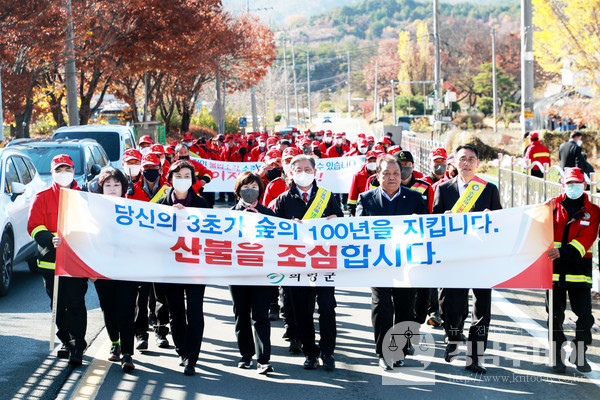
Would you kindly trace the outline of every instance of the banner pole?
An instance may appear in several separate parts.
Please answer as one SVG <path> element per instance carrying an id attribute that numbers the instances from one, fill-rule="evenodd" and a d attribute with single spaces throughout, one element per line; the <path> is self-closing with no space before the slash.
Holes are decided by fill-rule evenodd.
<path id="1" fill-rule="evenodd" d="M 49 350 L 52 351 L 54 347 L 55 341 L 57 310 L 56 312 L 58 296 L 59 286 L 59 276 L 55 275 L 54 278 L 53 292 L 52 307 L 52 317 L 51 326 L 50 339 Z"/>
<path id="2" fill-rule="evenodd" d="M 555 348 L 553 344 L 553 311 L 554 307 L 553 300 L 553 289 L 549 289 L 548 292 L 549 299 L 548 300 L 548 307 L 549 321 L 548 325 L 549 333 L 548 331 L 549 345 L 549 362 L 551 367 L 554 366 L 556 357 L 561 355 L 555 354 Z"/>

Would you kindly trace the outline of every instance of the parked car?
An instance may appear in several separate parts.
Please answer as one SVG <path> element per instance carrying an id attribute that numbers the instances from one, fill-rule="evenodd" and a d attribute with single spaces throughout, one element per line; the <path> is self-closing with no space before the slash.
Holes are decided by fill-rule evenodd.
<path id="1" fill-rule="evenodd" d="M 322 123 L 332 123 L 331 117 L 329 116 L 324 116 L 323 119 Z"/>
<path id="2" fill-rule="evenodd" d="M 83 188 L 85 186 L 92 188 L 96 185 L 97 175 L 103 170 L 112 166 L 107 155 L 102 146 L 94 140 L 90 139 L 73 140 L 57 139 L 59 140 L 45 139 L 17 139 L 10 142 L 7 147 L 17 149 L 28 155 L 32 160 L 42 179 L 48 186 L 52 184 L 52 179 L 50 167 L 53 157 L 59 154 L 66 154 L 70 156 L 75 165 L 74 178 L 79 186 Z"/>
<path id="3" fill-rule="evenodd" d="M 35 195 L 46 186 L 40 177 L 30 157 L 18 150 L 13 148 L 0 149 L 0 225 L 1 229 L 0 250 L 0 296 L 5 296 L 9 291 L 12 279 L 13 265 L 26 260 L 29 267 L 33 272 L 37 271 L 37 246 L 26 230 L 30 205 Z"/>
<path id="4" fill-rule="evenodd" d="M 132 128 L 127 126 L 119 125 L 84 125 L 80 126 L 61 127 L 52 135 L 52 139 L 94 139 L 103 147 L 113 167 L 122 170 L 122 157 L 125 151 L 130 148 L 137 148 L 137 142 Z"/>

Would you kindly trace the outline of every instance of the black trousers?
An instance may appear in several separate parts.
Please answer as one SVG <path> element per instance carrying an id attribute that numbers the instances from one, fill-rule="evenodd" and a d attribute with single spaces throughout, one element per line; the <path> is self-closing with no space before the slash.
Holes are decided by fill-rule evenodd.
<path id="1" fill-rule="evenodd" d="M 134 324 L 135 326 L 135 336 L 141 339 L 148 340 L 148 330 L 149 326 L 148 315 L 149 317 L 148 311 L 149 297 L 150 291 L 152 284 L 148 283 L 140 283 L 137 287 L 137 293 Z"/>
<path id="2" fill-rule="evenodd" d="M 590 345 L 592 341 L 592 336 L 591 329 L 594 323 L 594 319 L 592 312 L 591 292 L 589 288 L 583 287 L 553 287 L 553 294 L 554 307 L 553 312 L 553 341 L 561 347 L 567 340 L 563 330 L 563 326 L 567 304 L 567 293 L 569 298 L 571 309 L 577 316 L 575 338 L 575 342 L 581 342 L 586 346 Z M 548 311 L 548 291 L 546 297 L 546 305 Z"/>
<path id="3" fill-rule="evenodd" d="M 414 310 L 416 295 L 416 289 L 410 288 L 381 288 L 371 287 L 372 293 L 371 315 L 374 332 L 376 347 L 376 352 L 379 357 L 383 356 L 382 350 L 384 338 L 387 332 L 396 324 L 401 322 L 414 320 Z"/>
<path id="4" fill-rule="evenodd" d="M 335 312 L 336 302 L 334 294 L 335 292 L 335 287 L 289 287 L 291 303 L 294 313 L 298 337 L 302 343 L 305 356 L 310 357 L 318 357 L 320 353 L 326 355 L 333 355 L 335 347 L 336 335 L 336 317 Z M 314 314 L 315 308 L 315 299 L 318 305 L 319 317 L 319 329 L 320 335 L 319 346 L 316 345 L 315 338 Z"/>
<path id="5" fill-rule="evenodd" d="M 291 297 L 290 293 L 291 287 L 280 287 L 280 293 L 282 301 L 282 310 L 281 308 L 285 328 L 288 335 L 289 339 L 298 339 L 298 335 L 296 326 L 296 322 L 294 312 L 291 301 Z"/>
<path id="6" fill-rule="evenodd" d="M 87 291 L 87 278 L 59 277 L 59 283 L 56 313 L 57 336 L 61 342 L 71 349 L 79 350 L 83 352 L 87 346 L 85 339 L 87 324 L 87 311 L 85 303 L 85 295 Z M 54 290 L 54 270 L 41 269 L 46 291 L 51 301 L 51 307 Z"/>
<path id="7" fill-rule="evenodd" d="M 122 353 L 133 355 L 134 351 L 135 323 L 134 324 L 137 293 L 139 284 L 136 282 L 98 279 L 94 282 L 99 299 L 107 332 L 111 341 L 114 342 L 120 341 Z"/>
<path id="8" fill-rule="evenodd" d="M 418 322 L 422 324 L 426 322 L 427 316 L 432 314 L 439 313 L 438 289 L 434 288 L 418 288 L 417 290 L 415 306 L 415 317 L 414 321 Z"/>
<path id="9" fill-rule="evenodd" d="M 230 286 L 230 290 L 233 302 L 233 308 L 235 319 L 235 330 L 240 353 L 243 358 L 251 359 L 256 353 L 258 363 L 265 364 L 269 362 L 271 353 L 269 309 L 271 300 L 273 287 L 261 286 Z M 253 336 L 251 320 L 253 321 L 254 329 L 254 334 Z"/>
<path id="10" fill-rule="evenodd" d="M 482 355 L 487 347 L 487 343 L 489 328 L 491 317 L 491 289 L 472 289 L 474 300 L 472 315 L 472 321 L 469 331 L 467 351 L 467 355 L 474 362 Z M 464 327 L 464 322 L 468 315 L 469 307 L 469 289 L 450 289 L 446 288 L 440 290 L 440 296 L 439 300 L 441 317 L 443 321 L 445 331 L 450 342 L 460 342 L 462 339 L 462 334 Z"/>
<path id="11" fill-rule="evenodd" d="M 541 170 L 532 169 L 531 171 L 531 175 L 536 177 L 543 178 L 543 174 Z"/>
<path id="12" fill-rule="evenodd" d="M 198 359 L 202 341 L 204 329 L 204 323 L 203 304 L 205 289 L 206 285 L 184 284 L 154 284 L 166 295 L 166 302 L 169 310 L 171 331 L 176 351 L 183 359 L 186 364 L 194 366 Z"/>
<path id="13" fill-rule="evenodd" d="M 279 292 L 280 288 L 278 287 L 272 287 L 271 297 L 270 302 L 270 309 L 279 312 L 280 308 L 279 303 Z"/>
<path id="14" fill-rule="evenodd" d="M 156 324 L 154 330 L 156 334 L 162 336 L 166 336 L 169 332 L 169 325 L 170 321 L 169 314 L 169 309 L 167 305 L 167 300 L 161 284 L 153 284 L 153 288 L 155 299 L 155 304 Z"/>

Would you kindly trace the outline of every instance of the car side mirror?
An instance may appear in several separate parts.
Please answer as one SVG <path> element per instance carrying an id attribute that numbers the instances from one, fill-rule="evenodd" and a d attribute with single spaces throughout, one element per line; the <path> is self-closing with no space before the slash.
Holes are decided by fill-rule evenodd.
<path id="1" fill-rule="evenodd" d="M 16 198 L 20 195 L 24 193 L 26 189 L 25 185 L 19 182 L 12 182 L 11 185 L 11 193 L 12 193 L 11 197 L 11 201 L 15 201 Z"/>
<path id="2" fill-rule="evenodd" d="M 93 164 L 90 170 L 92 177 L 94 177 L 100 174 L 102 170 L 100 165 L 96 164 Z"/>

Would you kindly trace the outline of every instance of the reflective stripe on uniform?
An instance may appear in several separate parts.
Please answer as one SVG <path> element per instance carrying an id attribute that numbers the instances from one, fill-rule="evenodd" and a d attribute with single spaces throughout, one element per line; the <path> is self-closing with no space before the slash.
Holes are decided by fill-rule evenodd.
<path id="1" fill-rule="evenodd" d="M 535 153 L 533 156 L 533 158 L 540 157 L 550 157 L 550 154 L 548 153 Z"/>
<path id="2" fill-rule="evenodd" d="M 41 231 L 48 231 L 48 230 L 45 225 L 40 225 L 38 226 L 32 230 L 31 236 L 34 240 L 36 235 L 36 234 L 40 232 Z"/>
<path id="3" fill-rule="evenodd" d="M 559 281 L 560 275 L 558 274 L 553 274 L 553 281 Z"/>
<path id="4" fill-rule="evenodd" d="M 51 262 L 39 261 L 38 259 L 38 266 L 39 268 L 50 269 L 55 269 L 55 263 Z"/>
<path id="5" fill-rule="evenodd" d="M 561 248 L 561 242 L 554 242 L 554 248 Z"/>
<path id="6" fill-rule="evenodd" d="M 347 202 L 347 205 L 353 205 L 357 204 L 357 200 L 350 200 L 350 198 Z"/>
<path id="7" fill-rule="evenodd" d="M 573 239 L 569 244 L 575 247 L 579 252 L 582 258 L 583 257 L 584 257 L 586 253 L 586 250 L 584 246 L 579 242 L 575 239 Z"/>
<path id="8" fill-rule="evenodd" d="M 583 282 L 585 283 L 592 284 L 592 278 L 588 276 L 584 275 L 565 275 L 565 281 L 568 282 L 574 282 L 579 283 Z"/>

